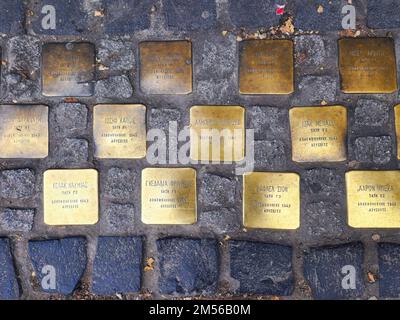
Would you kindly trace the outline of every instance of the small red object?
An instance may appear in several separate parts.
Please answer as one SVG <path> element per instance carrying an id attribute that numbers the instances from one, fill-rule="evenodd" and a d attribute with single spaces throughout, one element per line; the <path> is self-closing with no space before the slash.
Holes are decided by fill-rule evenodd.
<path id="1" fill-rule="evenodd" d="M 284 11 L 285 5 L 277 5 L 276 14 L 277 15 L 283 15 L 284 13 Z"/>

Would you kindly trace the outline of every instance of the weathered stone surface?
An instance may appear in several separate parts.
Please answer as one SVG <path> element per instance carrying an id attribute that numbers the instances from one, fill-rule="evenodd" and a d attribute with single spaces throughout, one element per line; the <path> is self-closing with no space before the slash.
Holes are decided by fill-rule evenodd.
<path id="1" fill-rule="evenodd" d="M 327 50 L 322 36 L 314 35 L 303 35 L 294 38 L 295 42 L 295 49 L 296 57 L 295 61 L 296 67 L 311 67 L 317 69 L 325 66 L 327 55 Z"/>
<path id="2" fill-rule="evenodd" d="M 14 263 L 10 248 L 10 241 L 6 238 L 0 238 L 0 300 L 9 299 L 18 299 L 19 295 L 19 288 L 15 271 Z"/>
<path id="3" fill-rule="evenodd" d="M 220 234 L 238 231 L 240 230 L 242 225 L 242 221 L 241 214 L 234 209 L 220 208 L 221 209 L 201 212 L 199 216 L 199 224 L 200 228 L 204 228 L 208 230 L 213 230 L 216 234 Z"/>
<path id="4" fill-rule="evenodd" d="M 400 245 L 392 243 L 380 243 L 378 246 L 379 268 L 379 289 L 381 297 L 390 298 L 396 298 L 400 297 Z"/>
<path id="5" fill-rule="evenodd" d="M 132 86 L 127 76 L 124 75 L 120 76 L 113 76 L 106 79 L 100 80 L 96 82 L 95 91 L 95 95 L 100 97 L 111 98 L 128 98 L 132 96 L 133 90 Z"/>
<path id="6" fill-rule="evenodd" d="M 178 122 L 181 120 L 181 113 L 179 110 L 173 109 L 152 109 L 150 113 L 150 116 L 149 127 L 153 129 L 158 129 L 163 130 L 165 134 L 168 134 L 169 122 L 173 121 Z"/>
<path id="7" fill-rule="evenodd" d="M 355 140 L 354 147 L 355 159 L 360 162 L 372 163 L 380 165 L 385 164 L 391 161 L 393 148 L 392 144 L 392 140 L 390 136 L 383 136 L 379 137 L 360 137 Z"/>
<path id="8" fill-rule="evenodd" d="M 187 30 L 203 30 L 212 28 L 216 26 L 217 20 L 216 5 L 215 0 L 207 0 L 191 2 L 184 0 L 164 0 L 164 8 L 166 16 L 167 24 L 169 27 Z"/>
<path id="9" fill-rule="evenodd" d="M 226 103 L 226 98 L 229 94 L 232 87 L 232 83 L 227 79 L 217 79 L 219 80 L 211 79 L 206 80 L 199 80 L 197 83 L 197 87 L 196 92 L 198 96 L 199 102 L 205 104 L 209 101 L 213 101 L 215 103 L 219 103 L 223 104 L 224 100 Z"/>
<path id="10" fill-rule="evenodd" d="M 343 196 L 345 187 L 344 184 L 344 178 L 342 174 L 333 169 L 321 168 L 314 168 L 304 172 L 304 174 L 302 175 L 304 183 L 302 185 L 302 192 L 309 194 L 316 195 L 325 195 L 329 197 L 334 197 Z"/>
<path id="11" fill-rule="evenodd" d="M 254 28 L 263 27 L 269 27 L 279 24 L 280 17 L 275 13 L 276 8 L 275 4 L 276 2 L 272 0 L 258 1 L 260 0 L 237 0 L 235 1 L 229 1 L 229 6 L 228 11 L 230 15 L 231 20 L 234 25 L 238 27 L 250 27 Z"/>
<path id="12" fill-rule="evenodd" d="M 141 238 L 129 237 L 98 237 L 97 251 L 93 268 L 93 280 L 92 289 L 94 293 L 101 295 L 113 295 L 117 293 L 130 293 L 140 291 L 141 281 L 142 257 L 142 242 Z"/>
<path id="13" fill-rule="evenodd" d="M 87 129 L 87 117 L 88 111 L 86 106 L 82 104 L 78 103 L 60 103 L 55 109 L 55 128 L 56 132 L 65 135 L 70 135 L 77 132 L 82 131 Z"/>
<path id="14" fill-rule="evenodd" d="M 238 241 L 229 241 L 230 263 L 231 277 L 240 282 L 239 283 L 238 293 L 250 293 L 272 295 L 287 296 L 291 294 L 294 288 L 294 279 L 292 267 L 292 248 L 285 246 L 258 242 Z"/>
<path id="15" fill-rule="evenodd" d="M 288 122 L 288 118 L 286 110 L 280 108 L 264 106 L 254 106 L 246 110 L 246 114 L 248 122 L 247 129 L 254 129 L 254 136 L 255 140 L 265 140 L 274 137 L 278 138 L 287 135 L 288 129 L 284 124 Z"/>
<path id="16" fill-rule="evenodd" d="M 377 29 L 400 28 L 400 9 L 396 0 L 369 0 L 367 10 L 367 23 L 368 27 L 373 29 Z"/>
<path id="17" fill-rule="evenodd" d="M 105 219 L 109 228 L 113 231 L 119 232 L 128 230 L 132 228 L 134 224 L 134 219 L 135 209 L 133 205 L 127 204 L 123 204 L 111 203 L 106 206 L 105 211 Z"/>
<path id="18" fill-rule="evenodd" d="M 328 247 L 311 248 L 305 253 L 304 260 L 304 274 L 307 281 L 311 288 L 314 298 L 319 299 L 342 299 L 360 297 L 364 293 L 363 266 L 363 247 L 361 243 L 353 243 L 344 245 Z M 348 281 L 347 278 L 353 275 L 355 276 L 354 284 Z"/>
<path id="19" fill-rule="evenodd" d="M 60 144 L 56 146 L 54 153 L 58 164 L 66 166 L 70 166 L 72 164 L 77 164 L 88 161 L 88 141 L 84 139 L 66 138 Z"/>
<path id="20" fill-rule="evenodd" d="M 137 180 L 136 174 L 133 170 L 114 167 L 109 169 L 105 177 L 105 180 L 103 184 L 104 188 L 104 192 L 107 196 L 121 200 L 128 201 L 132 198 L 134 190 L 134 186 Z"/>
<path id="21" fill-rule="evenodd" d="M 263 168 L 271 170 L 278 170 L 285 167 L 287 163 L 287 150 L 286 146 L 282 141 L 278 140 L 274 140 L 270 141 L 254 141 L 254 150 L 255 168 Z"/>
<path id="22" fill-rule="evenodd" d="M 225 177 L 212 174 L 204 174 L 201 179 L 200 189 L 199 200 L 205 207 L 230 207 L 234 205 L 235 201 L 236 181 L 232 179 Z"/>
<path id="23" fill-rule="evenodd" d="M 204 239 L 166 238 L 157 241 L 157 246 L 159 254 L 159 263 L 160 271 L 159 286 L 161 293 L 172 294 L 202 294 L 213 293 L 216 291 L 218 279 L 218 272 L 219 254 L 216 240 Z"/>
<path id="24" fill-rule="evenodd" d="M 329 76 L 305 76 L 300 82 L 298 87 L 300 98 L 299 96 L 299 101 L 302 101 L 303 104 L 310 103 L 319 103 L 323 100 L 327 102 L 334 102 L 337 90 L 337 79 L 333 77 Z"/>
<path id="25" fill-rule="evenodd" d="M 130 70 L 134 68 L 135 64 L 135 57 L 131 43 L 119 40 L 101 40 L 97 55 L 99 63 L 107 67 L 111 70 L 121 71 Z"/>
<path id="26" fill-rule="evenodd" d="M 2 13 L 2 17 L 0 20 L 0 33 L 9 34 L 13 34 L 22 33 L 24 26 L 24 6 L 22 0 L 4 0 L 0 2 L 0 12 Z"/>
<path id="27" fill-rule="evenodd" d="M 0 230 L 11 232 L 27 232 L 32 230 L 34 220 L 35 210 L 33 209 L 22 209 L 4 208 L 0 208 Z"/>
<path id="28" fill-rule="evenodd" d="M 72 293 L 77 286 L 79 281 L 83 275 L 86 268 L 87 253 L 86 252 L 86 239 L 79 237 L 72 237 L 58 240 L 47 240 L 29 241 L 29 253 L 35 273 L 37 279 L 42 290 L 49 293 L 58 293 L 67 295 Z M 48 275 L 55 273 L 56 278 L 55 288 L 51 286 Z"/>
<path id="29" fill-rule="evenodd" d="M 35 187 L 36 179 L 34 171 L 30 169 L 18 169 L 14 170 L 5 170 L 0 172 L 0 197 L 14 199 L 18 199 L 32 196 L 35 191 Z"/>
<path id="30" fill-rule="evenodd" d="M 389 105 L 385 102 L 376 100 L 366 99 L 359 99 L 356 106 L 355 113 L 355 124 L 362 126 L 368 126 L 377 127 L 384 126 L 388 124 L 389 116 Z"/>

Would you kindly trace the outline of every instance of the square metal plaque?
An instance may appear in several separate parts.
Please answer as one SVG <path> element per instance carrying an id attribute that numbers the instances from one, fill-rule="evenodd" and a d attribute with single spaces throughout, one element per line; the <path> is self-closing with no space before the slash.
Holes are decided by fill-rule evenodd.
<path id="1" fill-rule="evenodd" d="M 144 42 L 140 43 L 140 85 L 142 92 L 150 94 L 188 94 L 192 92 L 192 49 L 191 42 L 187 41 L 158 41 L 156 42 Z"/>
<path id="2" fill-rule="evenodd" d="M 252 172 L 243 175 L 243 222 L 245 227 L 250 228 L 288 229 L 297 229 L 300 225 L 300 196 L 299 185 L 300 179 L 298 174 L 294 173 L 262 172 Z"/>
<path id="3" fill-rule="evenodd" d="M 345 107 L 341 106 L 330 106 L 328 107 L 299 107 L 293 108 L 289 111 L 292 143 L 292 160 L 298 162 L 321 162 L 325 161 L 329 162 L 346 160 L 347 115 L 347 111 Z"/>
<path id="4" fill-rule="evenodd" d="M 43 45 L 42 52 L 42 93 L 46 96 L 93 96 L 95 72 L 95 50 L 94 45 L 87 43 L 49 43 Z"/>
<path id="5" fill-rule="evenodd" d="M 141 186 L 142 198 L 142 222 L 146 224 L 194 224 L 197 220 L 196 174 L 195 170 L 191 168 L 147 168 L 142 170 Z"/>
<path id="6" fill-rule="evenodd" d="M 100 158 L 143 158 L 146 154 L 146 106 L 139 104 L 104 104 L 102 105 L 96 105 L 93 110 L 93 130 L 95 145 L 95 157 Z"/>
<path id="7" fill-rule="evenodd" d="M 193 106 L 190 110 L 190 155 L 193 160 L 202 161 L 226 162 L 239 161 L 244 158 L 245 148 L 245 109 L 240 106 Z"/>
<path id="8" fill-rule="evenodd" d="M 241 94 L 291 94 L 294 90 L 294 70 L 293 63 L 294 59 L 293 44 L 292 40 L 247 40 L 242 43 L 240 54 L 239 81 L 239 89 Z"/>
<path id="9" fill-rule="evenodd" d="M 99 212 L 98 191 L 98 172 L 93 169 L 57 169 L 55 170 L 48 170 L 44 172 L 44 222 L 48 225 L 89 225 L 98 223 Z"/>
<path id="10" fill-rule="evenodd" d="M 394 41 L 390 38 L 345 38 L 339 40 L 339 68 L 341 79 L 341 87 L 343 92 L 348 93 L 390 93 L 394 92 L 398 89 L 397 80 L 397 72 Z"/>
<path id="11" fill-rule="evenodd" d="M 358 228 L 400 228 L 400 171 L 395 171 L 351 171 L 346 173 L 346 186 L 348 214 L 348 223 L 351 227 Z"/>
<path id="12" fill-rule="evenodd" d="M 0 158 L 45 158 L 48 154 L 48 107 L 43 105 L 0 105 Z"/>

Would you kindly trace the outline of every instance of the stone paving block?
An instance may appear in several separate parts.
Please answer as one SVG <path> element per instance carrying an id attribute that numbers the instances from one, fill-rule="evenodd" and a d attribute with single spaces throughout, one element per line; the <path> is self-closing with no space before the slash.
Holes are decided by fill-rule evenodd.
<path id="1" fill-rule="evenodd" d="M 15 271 L 14 263 L 12 255 L 11 256 L 10 241 L 6 238 L 0 238 L 0 300 L 10 299 L 13 300 L 18 299 L 20 294 L 19 292 L 19 288 Z"/>
<path id="2" fill-rule="evenodd" d="M 105 33 L 112 35 L 120 35 L 132 33 L 136 31 L 148 29 L 150 26 L 150 20 L 151 8 L 157 2 L 153 0 L 104 0 L 103 3 L 105 15 L 104 18 Z"/>
<path id="3" fill-rule="evenodd" d="M 110 197 L 117 199 L 127 200 L 132 198 L 134 190 L 134 186 L 137 180 L 136 173 L 130 169 L 126 169 L 115 167 L 108 169 L 103 185 L 105 194 Z"/>
<path id="4" fill-rule="evenodd" d="M 41 240 L 29 241 L 29 245 L 28 249 L 37 280 L 42 291 L 49 293 L 58 293 L 68 295 L 72 293 L 77 286 L 85 271 L 87 261 L 86 242 L 85 238 L 79 237 L 50 240 Z M 55 284 L 52 280 L 55 274 Z"/>
<path id="5" fill-rule="evenodd" d="M 55 35 L 80 35 L 88 32 L 88 21 L 89 19 L 88 14 L 85 10 L 85 5 L 83 1 L 65 0 L 39 0 L 34 2 L 32 13 L 32 29 L 36 34 Z M 53 13 L 55 17 L 55 25 L 51 23 L 50 16 Z"/>
<path id="6" fill-rule="evenodd" d="M 287 147 L 282 141 L 278 140 L 273 140 L 269 141 L 254 141 L 254 152 L 255 168 L 264 168 L 270 170 L 279 170 L 283 168 L 287 165 L 288 160 L 287 151 Z"/>
<path id="7" fill-rule="evenodd" d="M 236 180 L 230 179 L 226 177 L 211 174 L 204 174 L 201 179 L 200 189 L 199 196 L 199 201 L 206 207 L 232 207 L 235 203 Z"/>
<path id="8" fill-rule="evenodd" d="M 229 241 L 230 263 L 231 277 L 239 282 L 237 293 L 246 293 L 285 296 L 291 295 L 294 288 L 294 279 L 292 267 L 292 248 L 287 246 L 259 242 L 239 241 Z"/>
<path id="9" fill-rule="evenodd" d="M 355 159 L 360 162 L 368 163 L 372 163 L 380 165 L 385 164 L 391 161 L 392 157 L 393 148 L 392 144 L 392 140 L 390 136 L 382 136 L 378 137 L 360 137 L 355 140 L 354 147 Z"/>
<path id="10" fill-rule="evenodd" d="M 363 259 L 364 251 L 361 243 L 352 243 L 341 245 L 315 248 L 311 248 L 305 253 L 304 260 L 304 275 L 312 291 L 314 298 L 319 299 L 344 299 L 360 297 L 364 291 L 364 282 Z"/>
<path id="11" fill-rule="evenodd" d="M 360 126 L 364 126 L 379 127 L 387 125 L 389 120 L 389 107 L 388 103 L 382 101 L 369 99 L 358 99 L 355 110 L 355 124 Z"/>
<path id="12" fill-rule="evenodd" d="M 70 135 L 74 133 L 82 131 L 87 129 L 87 118 L 88 112 L 87 108 L 84 104 L 76 103 L 61 103 L 56 107 L 54 111 L 55 119 L 54 123 L 56 132 L 65 135 Z"/>
<path id="13" fill-rule="evenodd" d="M 278 24 L 280 20 L 280 16 L 276 14 L 276 7 L 275 5 L 276 1 L 272 0 L 230 0 L 228 3 L 229 6 L 228 11 L 232 22 L 235 26 L 240 27 L 258 28 L 263 27 L 269 28 L 270 27 Z"/>
<path id="14" fill-rule="evenodd" d="M 96 82 L 95 89 L 95 95 L 100 97 L 111 98 L 116 98 L 118 99 L 123 98 L 127 98 L 131 97 L 133 93 L 133 89 L 128 77 L 124 75 L 120 76 L 113 76 L 106 79 L 100 80 Z"/>
<path id="15" fill-rule="evenodd" d="M 269 138 L 287 136 L 288 128 L 284 124 L 288 122 L 287 112 L 281 108 L 264 106 L 255 106 L 253 107 L 247 108 L 246 112 L 247 118 L 247 129 L 254 129 L 254 136 L 255 140 L 265 140 Z"/>
<path id="16" fill-rule="evenodd" d="M 311 67 L 315 69 L 326 67 L 326 60 L 328 53 L 322 36 L 316 35 L 303 35 L 294 38 L 295 40 L 295 50 L 296 58 L 295 63 L 296 67 Z"/>
<path id="17" fill-rule="evenodd" d="M 400 298 L 400 245 L 393 243 L 380 243 L 378 246 L 379 270 L 379 288 L 380 296 L 386 298 Z"/>
<path id="18" fill-rule="evenodd" d="M 218 281 L 219 255 L 217 241 L 208 239 L 163 238 L 157 241 L 157 245 L 159 256 L 159 263 L 160 271 L 159 284 L 160 292 L 166 294 L 181 294 L 185 295 L 194 294 L 208 294 L 215 293 Z"/>
<path id="19" fill-rule="evenodd" d="M 140 291 L 141 281 L 142 259 L 142 242 L 141 238 L 131 237 L 98 237 L 97 251 L 93 268 L 93 278 L 92 291 L 97 294 L 102 295 L 114 295 L 117 293 L 130 293 Z"/>
<path id="20" fill-rule="evenodd" d="M 217 21 L 216 4 L 215 0 L 207 0 L 191 2 L 184 0 L 164 0 L 164 10 L 168 27 L 175 28 L 182 30 L 201 30 L 210 29 L 216 27 Z"/>
<path id="21" fill-rule="evenodd" d="M 98 46 L 98 50 L 97 57 L 100 63 L 111 70 L 121 71 L 134 69 L 135 65 L 135 55 L 131 43 L 119 40 L 104 40 L 106 39 L 100 41 L 100 45 Z"/>
<path id="22" fill-rule="evenodd" d="M 330 102 L 334 102 L 337 90 L 338 83 L 336 78 L 329 76 L 304 76 L 301 80 L 298 86 L 298 94 L 300 95 L 300 99 L 295 103 L 299 103 L 298 101 L 302 101 L 302 104 L 318 104 L 322 101 Z"/>
<path id="23" fill-rule="evenodd" d="M 344 176 L 336 170 L 332 169 L 322 168 L 313 168 L 313 169 L 306 170 L 302 176 L 303 180 L 302 187 L 302 192 L 313 195 L 325 195 L 329 197 L 336 197 L 343 195 L 345 187 L 344 184 Z"/>
<path id="24" fill-rule="evenodd" d="M 125 231 L 133 228 L 134 224 L 134 219 L 135 209 L 134 205 L 126 204 L 111 203 L 106 206 L 105 211 L 105 219 L 109 228 L 113 231 Z"/>
<path id="25" fill-rule="evenodd" d="M 88 161 L 89 154 L 88 147 L 88 141 L 84 139 L 66 138 L 60 144 L 56 146 L 55 151 L 54 149 L 55 158 L 58 159 L 57 163 L 61 166 L 69 166 L 75 164 L 77 164 Z"/>
<path id="26" fill-rule="evenodd" d="M 35 191 L 36 178 L 33 170 L 25 168 L 26 169 L 5 170 L 0 172 L 0 197 L 14 199 L 18 199 L 32 196 Z"/>
<path id="27" fill-rule="evenodd" d="M 35 209 L 24 209 L 4 208 L 0 208 L 0 230 L 11 232 L 26 232 L 31 231 L 33 226 L 35 213 Z"/>
<path id="28" fill-rule="evenodd" d="M 0 2 L 0 10 L 1 14 L 0 25 L 0 33 L 7 34 L 17 34 L 22 32 L 24 28 L 24 6 L 22 0 L 4 0 Z"/>
<path id="29" fill-rule="evenodd" d="M 199 226 L 207 230 L 213 230 L 216 234 L 221 234 L 238 231 L 242 228 L 242 217 L 241 212 L 238 212 L 234 209 L 220 208 L 220 209 L 201 212 L 199 216 Z"/>
<path id="30" fill-rule="evenodd" d="M 294 11 L 295 21 L 295 27 L 302 30 L 307 31 L 311 30 L 316 31 L 334 31 L 343 29 L 342 28 L 341 22 L 343 17 L 341 13 L 343 5 L 347 4 L 347 1 L 341 0 L 332 1 L 330 0 L 298 0 L 294 2 L 295 10 Z"/>
<path id="31" fill-rule="evenodd" d="M 367 13 L 367 24 L 369 28 L 374 29 L 381 29 L 400 28 L 400 10 L 399 3 L 395 0 L 368 0 Z"/>

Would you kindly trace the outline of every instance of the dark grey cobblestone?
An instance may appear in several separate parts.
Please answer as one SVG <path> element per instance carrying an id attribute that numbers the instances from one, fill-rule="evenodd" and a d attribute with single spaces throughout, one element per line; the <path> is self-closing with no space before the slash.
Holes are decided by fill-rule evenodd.
<path id="1" fill-rule="evenodd" d="M 132 199 L 135 183 L 140 180 L 137 179 L 137 175 L 133 170 L 129 169 L 119 168 L 115 167 L 108 170 L 103 183 L 105 195 L 115 199 L 125 200 Z"/>
<path id="2" fill-rule="evenodd" d="M 0 211 L 0 230 L 11 232 L 27 232 L 32 230 L 34 221 L 35 211 L 34 209 L 22 209 L 6 208 L 2 208 Z"/>
<path id="3" fill-rule="evenodd" d="M 205 174 L 201 176 L 201 180 L 199 196 L 199 202 L 203 204 L 204 207 L 232 207 L 235 203 L 236 181 L 232 179 L 225 177 L 213 174 Z"/>
<path id="4" fill-rule="evenodd" d="M 304 172 L 303 176 L 302 193 L 316 195 L 325 195 L 329 197 L 337 196 L 339 194 L 344 194 L 344 179 L 342 174 L 333 169 L 323 168 L 314 168 Z"/>
<path id="5" fill-rule="evenodd" d="M 24 14 L 24 6 L 22 0 L 3 0 L 0 4 L 0 12 L 2 12 L 2 18 L 0 21 L 0 33 L 9 34 L 17 34 L 23 32 Z"/>
<path id="6" fill-rule="evenodd" d="M 318 35 L 306 35 L 302 36 L 294 37 L 295 41 L 296 67 L 303 68 L 307 67 L 311 67 L 316 70 L 326 67 L 327 49 L 323 37 Z"/>
<path id="7" fill-rule="evenodd" d="M 395 0 L 368 0 L 368 7 L 367 24 L 369 28 L 375 29 L 400 28 L 400 10 L 398 4 Z"/>
<path id="8" fill-rule="evenodd" d="M 247 129 L 254 129 L 254 136 L 255 140 L 265 140 L 274 137 L 283 137 L 288 135 L 288 131 L 286 126 L 284 124 L 288 122 L 288 118 L 287 114 L 284 109 L 279 108 L 275 107 L 261 106 L 254 106 L 246 110 L 248 126 L 247 124 Z"/>
<path id="9" fill-rule="evenodd" d="M 379 137 L 360 137 L 355 140 L 354 147 L 355 159 L 360 162 L 370 163 L 379 164 L 377 165 L 385 164 L 391 161 L 392 157 L 392 140 L 390 136 L 383 136 Z"/>
<path id="10" fill-rule="evenodd" d="M 101 40 L 97 55 L 100 64 L 114 71 L 122 71 L 134 69 L 136 60 L 132 45 L 121 40 Z"/>
<path id="11" fill-rule="evenodd" d="M 257 1 L 259 0 L 238 0 L 236 1 L 228 1 L 229 5 L 229 12 L 232 23 L 238 27 L 248 27 L 252 28 L 263 27 L 270 27 L 279 24 L 279 17 L 275 13 L 275 1 L 271 0 Z"/>
<path id="12" fill-rule="evenodd" d="M 55 118 L 54 121 L 55 127 L 55 131 L 60 134 L 69 136 L 75 133 L 79 133 L 87 129 L 87 119 L 88 111 L 86 106 L 82 104 L 78 103 L 62 103 L 56 107 L 54 113 Z"/>
<path id="13" fill-rule="evenodd" d="M 35 191 L 36 177 L 34 171 L 30 169 L 18 169 L 14 170 L 5 170 L 0 172 L 0 197 L 7 198 L 16 199 L 29 197 L 33 195 Z"/>
<path id="14" fill-rule="evenodd" d="M 133 227 L 135 223 L 134 219 L 135 211 L 135 207 L 130 204 L 126 204 L 110 203 L 104 210 L 104 219 L 107 225 L 112 231 L 117 232 L 121 232 L 130 231 Z"/>
<path id="15" fill-rule="evenodd" d="M 298 86 L 298 93 L 300 97 L 295 102 L 302 101 L 304 105 L 304 103 L 313 104 L 318 104 L 323 101 L 330 102 L 334 102 L 335 100 L 338 84 L 336 78 L 329 76 L 305 76 L 300 82 Z"/>
<path id="16" fill-rule="evenodd" d="M 359 99 L 356 106 L 355 113 L 355 124 L 362 126 L 371 126 L 375 127 L 386 126 L 389 120 L 389 106 L 387 102 L 377 100 L 367 99 Z"/>
<path id="17" fill-rule="evenodd" d="M 0 238 L 0 299 L 18 299 L 20 294 L 12 256 L 11 254 L 10 241 L 6 238 Z"/>
<path id="18" fill-rule="evenodd" d="M 75 139 L 67 138 L 60 141 L 62 142 L 55 148 L 54 154 L 54 158 L 59 160 L 56 161 L 57 165 L 62 166 L 69 166 L 87 162 L 89 157 L 88 148 L 88 141 L 84 139 Z"/>
<path id="19" fill-rule="evenodd" d="M 378 246 L 379 268 L 379 280 L 380 296 L 388 298 L 396 298 L 400 297 L 400 245 L 393 243 L 380 243 Z"/>
<path id="20" fill-rule="evenodd" d="M 116 98 L 118 99 L 123 98 L 127 98 L 132 97 L 133 89 L 128 77 L 124 75 L 120 76 L 113 76 L 106 79 L 100 80 L 96 82 L 95 91 L 95 95 L 100 97 L 111 98 Z"/>
<path id="21" fill-rule="evenodd" d="M 216 234 L 226 234 L 226 233 L 239 231 L 242 227 L 241 218 L 240 213 L 234 209 L 230 208 L 221 208 L 219 209 L 211 210 L 209 211 L 201 212 L 199 216 L 199 227 L 208 230 L 212 230 Z"/>
<path id="22" fill-rule="evenodd" d="M 286 145 L 282 141 L 278 140 L 274 140 L 270 141 L 255 141 L 254 146 L 255 169 L 274 170 L 280 170 L 286 167 L 288 159 L 287 150 Z"/>

